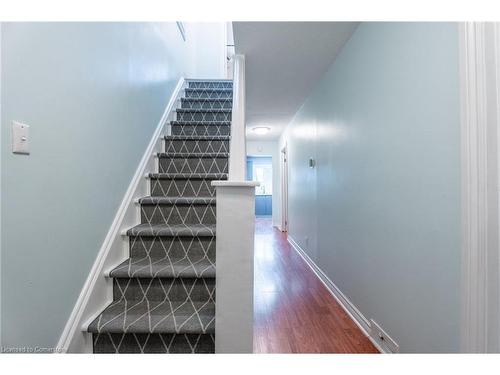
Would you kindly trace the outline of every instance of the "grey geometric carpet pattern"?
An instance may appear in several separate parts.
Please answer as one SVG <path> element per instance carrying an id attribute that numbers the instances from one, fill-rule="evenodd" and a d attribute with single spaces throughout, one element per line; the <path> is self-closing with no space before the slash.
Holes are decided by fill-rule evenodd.
<path id="1" fill-rule="evenodd" d="M 113 300 L 88 327 L 88 332 L 93 333 L 93 353 L 215 353 L 215 288 L 216 266 L 215 262 L 216 212 L 215 190 L 211 185 L 212 180 L 227 180 L 232 101 L 232 81 L 189 81 L 176 112 L 176 119 L 170 123 L 170 134 L 165 136 L 163 142 L 164 150 L 156 155 L 158 170 L 148 175 L 150 195 L 138 200 L 141 223 L 127 230 L 130 257 L 110 271 L 109 276 L 113 283 Z"/>
<path id="2" fill-rule="evenodd" d="M 103 333 L 94 336 L 93 345 L 94 343 L 94 353 L 127 353 L 131 354 L 136 353 L 140 354 L 147 353 L 170 354 L 196 353 L 200 354 L 205 353 L 214 353 L 215 339 L 214 334 L 123 334 Z"/>

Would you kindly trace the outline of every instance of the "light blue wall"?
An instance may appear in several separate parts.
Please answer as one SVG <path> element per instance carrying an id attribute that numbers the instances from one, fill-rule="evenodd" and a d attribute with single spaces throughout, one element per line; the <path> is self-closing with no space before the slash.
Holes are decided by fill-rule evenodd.
<path id="1" fill-rule="evenodd" d="M 309 255 L 365 316 L 378 322 L 399 344 L 402 352 L 456 352 L 459 346 L 460 206 L 460 177 L 458 63 L 458 33 L 456 23 L 364 23 L 359 26 L 334 63 L 308 98 L 280 140 L 281 144 L 288 141 L 290 168 L 289 221 L 290 235 Z M 307 161 L 310 156 L 317 158 L 317 168 L 308 169 Z"/>
<path id="2" fill-rule="evenodd" d="M 56 344 L 136 168 L 180 76 L 222 78 L 223 29 L 220 24 L 187 25 L 188 42 L 182 40 L 175 24 L 131 23 L 2 23 L 1 82 L 1 202 L 1 253 L 2 344 L 9 347 L 22 346 L 52 346 Z M 14 119 L 31 125 L 31 156 L 14 155 L 10 151 L 10 123 Z M 201 50 L 195 46 L 201 43 L 206 47 Z M 203 35 L 203 41 L 197 41 L 197 35 Z"/>

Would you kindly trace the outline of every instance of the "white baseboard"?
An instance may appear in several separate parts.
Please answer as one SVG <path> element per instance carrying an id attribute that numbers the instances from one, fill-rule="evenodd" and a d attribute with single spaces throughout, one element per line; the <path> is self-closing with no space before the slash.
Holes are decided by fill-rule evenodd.
<path id="1" fill-rule="evenodd" d="M 371 334 L 371 326 L 370 322 L 359 310 L 342 292 L 329 278 L 315 263 L 289 234 L 287 237 L 288 241 L 292 247 L 303 259 L 306 263 L 328 290 L 363 333 L 381 353 L 392 353 L 389 349 L 380 344 Z"/>
<path id="2" fill-rule="evenodd" d="M 179 98 L 185 82 L 184 78 L 180 78 L 174 90 L 135 173 L 119 207 L 109 230 L 99 251 L 95 261 L 67 322 L 57 345 L 61 352 L 80 353 L 92 353 L 92 342 L 91 335 L 86 332 L 88 325 L 112 300 L 112 280 L 105 277 L 106 271 L 122 262 L 128 255 L 128 242 L 122 236 L 122 232 L 140 222 L 140 213 L 135 201 L 139 198 L 148 194 L 148 182 L 144 176 L 146 172 L 153 171 L 155 163 L 154 155 L 161 150 L 163 136 L 168 128 L 169 116 L 173 115 L 176 103 Z"/>

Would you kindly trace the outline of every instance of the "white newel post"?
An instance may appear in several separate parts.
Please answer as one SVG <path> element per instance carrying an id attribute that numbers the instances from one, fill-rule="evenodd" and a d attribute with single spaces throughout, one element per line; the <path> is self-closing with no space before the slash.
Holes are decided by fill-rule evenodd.
<path id="1" fill-rule="evenodd" d="M 216 353 L 252 353 L 253 347 L 253 317 L 254 239 L 255 189 L 256 183 L 250 182 L 217 181 L 213 183 L 216 187 L 217 202 L 216 209 L 217 218 L 216 231 L 216 298 L 215 347 Z"/>
<path id="2" fill-rule="evenodd" d="M 245 90 L 245 61 L 243 55 L 234 55 L 233 99 L 229 164 L 229 175 L 227 181 L 213 181 L 212 185 L 216 187 L 216 299 L 215 344 L 215 353 L 253 353 L 253 291 L 254 273 L 255 186 L 259 183 L 245 181 L 246 175 Z"/>
<path id="3" fill-rule="evenodd" d="M 229 180 L 236 181 L 245 181 L 246 177 L 246 137 L 245 114 L 245 59 L 243 55 L 235 55 L 233 69 L 234 74 L 233 83 L 233 96 L 232 115 L 229 164 Z"/>

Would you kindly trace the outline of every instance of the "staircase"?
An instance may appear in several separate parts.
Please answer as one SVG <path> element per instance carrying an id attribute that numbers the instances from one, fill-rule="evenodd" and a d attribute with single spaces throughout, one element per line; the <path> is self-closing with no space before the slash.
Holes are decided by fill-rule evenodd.
<path id="1" fill-rule="evenodd" d="M 142 223 L 126 231 L 129 244 L 129 258 L 108 273 L 113 282 L 113 301 L 88 327 L 88 332 L 93 333 L 93 353 L 213 353 L 215 346 L 215 247 L 216 209 L 215 189 L 211 185 L 211 180 L 225 180 L 228 176 L 229 145 L 231 122 L 232 98 L 232 81 L 189 81 L 180 105 L 176 112 L 176 120 L 171 122 L 171 133 L 164 138 L 164 152 L 158 154 L 158 171 L 149 174 L 150 195 L 139 200 Z"/>

